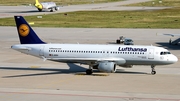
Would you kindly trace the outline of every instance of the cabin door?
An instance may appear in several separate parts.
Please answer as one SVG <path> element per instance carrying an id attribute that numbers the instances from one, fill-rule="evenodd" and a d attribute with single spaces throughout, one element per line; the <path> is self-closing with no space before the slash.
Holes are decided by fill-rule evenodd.
<path id="1" fill-rule="evenodd" d="M 150 48 L 148 54 L 148 59 L 154 59 L 154 49 L 152 48 Z"/>
<path id="2" fill-rule="evenodd" d="M 39 54 L 40 56 L 44 56 L 44 46 L 40 46 Z"/>

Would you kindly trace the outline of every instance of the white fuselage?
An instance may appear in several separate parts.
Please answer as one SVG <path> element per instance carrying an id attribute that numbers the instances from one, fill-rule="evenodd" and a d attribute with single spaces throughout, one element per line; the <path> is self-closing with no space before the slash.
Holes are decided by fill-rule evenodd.
<path id="1" fill-rule="evenodd" d="M 104 45 L 84 44 L 21 44 L 19 45 L 13 45 L 12 48 L 21 52 L 32 55 L 37 57 L 41 57 L 45 58 L 49 60 L 61 62 L 76 62 L 88 64 L 88 61 L 101 61 L 105 60 L 109 61 L 113 60 L 117 65 L 164 65 L 171 64 L 177 62 L 177 57 L 172 54 L 165 49 L 160 47 L 151 46 L 123 45 Z M 167 54 L 162 54 L 162 53 L 166 53 Z"/>
<path id="2" fill-rule="evenodd" d="M 43 9 L 50 9 L 48 8 L 56 7 L 56 3 L 52 2 L 42 2 L 41 4 L 43 7 Z"/>

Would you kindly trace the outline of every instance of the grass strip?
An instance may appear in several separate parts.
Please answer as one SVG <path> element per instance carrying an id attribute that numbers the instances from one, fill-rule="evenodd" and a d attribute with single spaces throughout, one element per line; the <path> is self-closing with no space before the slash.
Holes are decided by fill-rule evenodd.
<path id="1" fill-rule="evenodd" d="M 169 9 L 150 11 L 82 11 L 74 12 L 62 13 L 46 15 L 39 15 L 43 17 L 41 18 L 36 17 L 38 16 L 26 16 L 25 19 L 29 22 L 34 22 L 34 25 L 31 26 L 40 27 L 62 27 L 87 28 L 180 28 L 180 7 L 176 8 Z M 0 20 L 0 26 L 15 26 L 14 18 L 3 18 L 1 19 Z"/>
<path id="2" fill-rule="evenodd" d="M 144 6 L 157 7 L 167 6 L 174 7 L 180 7 L 180 0 L 154 0 L 152 1 L 139 3 L 126 5 L 127 6 Z"/>
<path id="3" fill-rule="evenodd" d="M 124 1 L 122 0 L 39 0 L 39 2 L 54 2 L 58 5 L 69 5 L 84 4 L 99 3 L 116 2 L 119 1 Z M 20 5 L 29 5 L 29 4 L 33 5 L 35 2 L 35 0 L 0 0 L 0 4 L 3 5 L 15 6 Z"/>

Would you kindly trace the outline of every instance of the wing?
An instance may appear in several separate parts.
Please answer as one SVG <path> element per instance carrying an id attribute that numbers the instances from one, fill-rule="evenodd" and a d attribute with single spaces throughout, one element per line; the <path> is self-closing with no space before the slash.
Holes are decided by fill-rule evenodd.
<path id="1" fill-rule="evenodd" d="M 176 36 L 180 36 L 180 34 L 162 34 L 165 35 L 172 36 L 172 37 Z"/>
<path id="2" fill-rule="evenodd" d="M 118 64 L 122 64 L 126 63 L 125 59 L 121 58 L 45 58 L 48 60 L 59 62 L 64 62 L 75 63 L 90 64 L 97 64 L 102 61 L 116 62 L 114 63 Z"/>

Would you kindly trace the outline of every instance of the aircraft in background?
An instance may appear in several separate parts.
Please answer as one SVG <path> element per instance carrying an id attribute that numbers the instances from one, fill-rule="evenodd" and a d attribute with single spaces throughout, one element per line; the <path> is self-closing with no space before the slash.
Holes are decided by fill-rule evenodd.
<path id="1" fill-rule="evenodd" d="M 180 43 L 180 34 L 162 34 L 164 35 L 173 36 L 171 37 L 178 36 L 179 36 L 179 38 L 177 38 L 177 39 L 172 41 L 170 38 L 169 43 L 169 44 L 176 45 L 178 45 L 179 41 Z"/>
<path id="2" fill-rule="evenodd" d="M 172 64 L 178 61 L 177 57 L 170 53 L 168 50 L 161 47 L 152 46 L 130 45 L 106 45 L 84 44 L 50 44 L 46 43 L 41 40 L 22 16 L 14 16 L 20 41 L 21 44 L 11 46 L 12 49 L 19 51 L 26 54 L 32 55 L 37 57 L 42 58 L 45 60 L 49 60 L 57 62 L 72 63 L 77 63 L 89 65 L 89 69 L 86 70 L 86 74 L 90 75 L 93 73 L 93 69 L 97 69 L 102 72 L 115 72 L 116 70 L 116 65 L 121 66 L 126 68 L 130 68 L 134 65 L 150 65 L 152 69 L 151 75 L 152 74 L 156 74 L 155 67 L 157 65 L 165 65 Z"/>
<path id="3" fill-rule="evenodd" d="M 57 6 L 55 2 L 41 2 L 41 3 L 37 0 L 35 0 L 35 4 L 34 5 L 40 12 L 44 9 L 50 9 L 50 12 L 52 12 L 56 10 L 56 11 L 59 10 L 59 6 Z"/>

